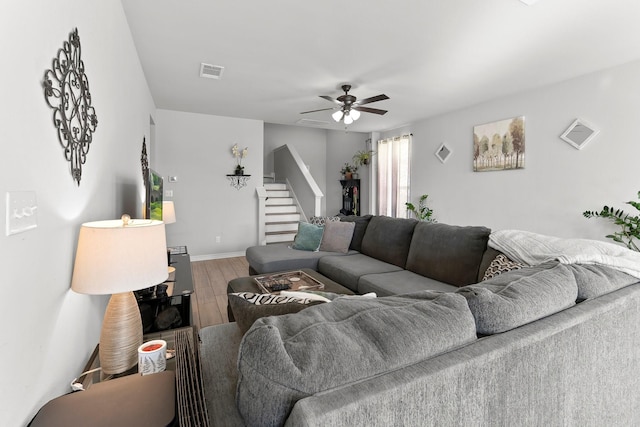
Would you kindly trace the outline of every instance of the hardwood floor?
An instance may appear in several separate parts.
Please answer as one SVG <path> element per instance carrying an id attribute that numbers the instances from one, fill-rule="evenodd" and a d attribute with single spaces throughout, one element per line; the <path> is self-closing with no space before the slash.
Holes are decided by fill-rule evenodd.
<path id="1" fill-rule="evenodd" d="M 248 276 L 248 263 L 244 257 L 227 258 L 192 262 L 191 265 L 195 295 L 192 299 L 192 313 L 194 325 L 199 329 L 207 326 L 224 323 L 228 323 L 227 308 L 227 283 L 235 278 Z"/>

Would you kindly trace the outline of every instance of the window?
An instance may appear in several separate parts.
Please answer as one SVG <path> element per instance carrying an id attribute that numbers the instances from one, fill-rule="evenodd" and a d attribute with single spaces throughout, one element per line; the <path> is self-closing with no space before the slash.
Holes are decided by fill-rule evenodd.
<path id="1" fill-rule="evenodd" d="M 409 193 L 410 163 L 410 149 L 411 135 L 404 135 L 400 137 L 396 137 L 378 141 L 378 214 L 392 217 L 407 218 L 407 211 L 405 203 L 408 201 Z"/>

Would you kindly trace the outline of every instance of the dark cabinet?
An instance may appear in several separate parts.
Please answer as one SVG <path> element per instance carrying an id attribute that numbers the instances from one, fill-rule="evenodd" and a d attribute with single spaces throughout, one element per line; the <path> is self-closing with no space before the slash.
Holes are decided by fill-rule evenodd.
<path id="1" fill-rule="evenodd" d="M 345 215 L 360 215 L 360 179 L 350 179 L 348 180 L 340 180 L 342 187 L 342 208 L 339 212 Z"/>

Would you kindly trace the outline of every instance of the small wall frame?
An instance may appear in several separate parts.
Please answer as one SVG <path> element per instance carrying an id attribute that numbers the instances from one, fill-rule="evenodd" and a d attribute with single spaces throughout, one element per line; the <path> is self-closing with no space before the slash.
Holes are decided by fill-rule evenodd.
<path id="1" fill-rule="evenodd" d="M 438 148 L 434 154 L 443 164 L 449 159 L 452 154 L 452 150 L 448 144 L 444 143 L 442 143 Z"/>
<path id="2" fill-rule="evenodd" d="M 562 139 L 577 149 L 580 150 L 599 134 L 600 130 L 588 122 L 582 119 L 576 119 L 560 137 Z"/>

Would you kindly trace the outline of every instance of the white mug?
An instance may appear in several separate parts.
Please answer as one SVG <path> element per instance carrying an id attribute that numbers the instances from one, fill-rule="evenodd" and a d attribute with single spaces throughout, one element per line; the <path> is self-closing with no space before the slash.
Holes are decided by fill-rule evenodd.
<path id="1" fill-rule="evenodd" d="M 143 375 L 147 375 L 164 371 L 166 368 L 166 353 L 167 343 L 163 340 L 154 340 L 143 343 L 138 349 L 138 372 Z"/>

